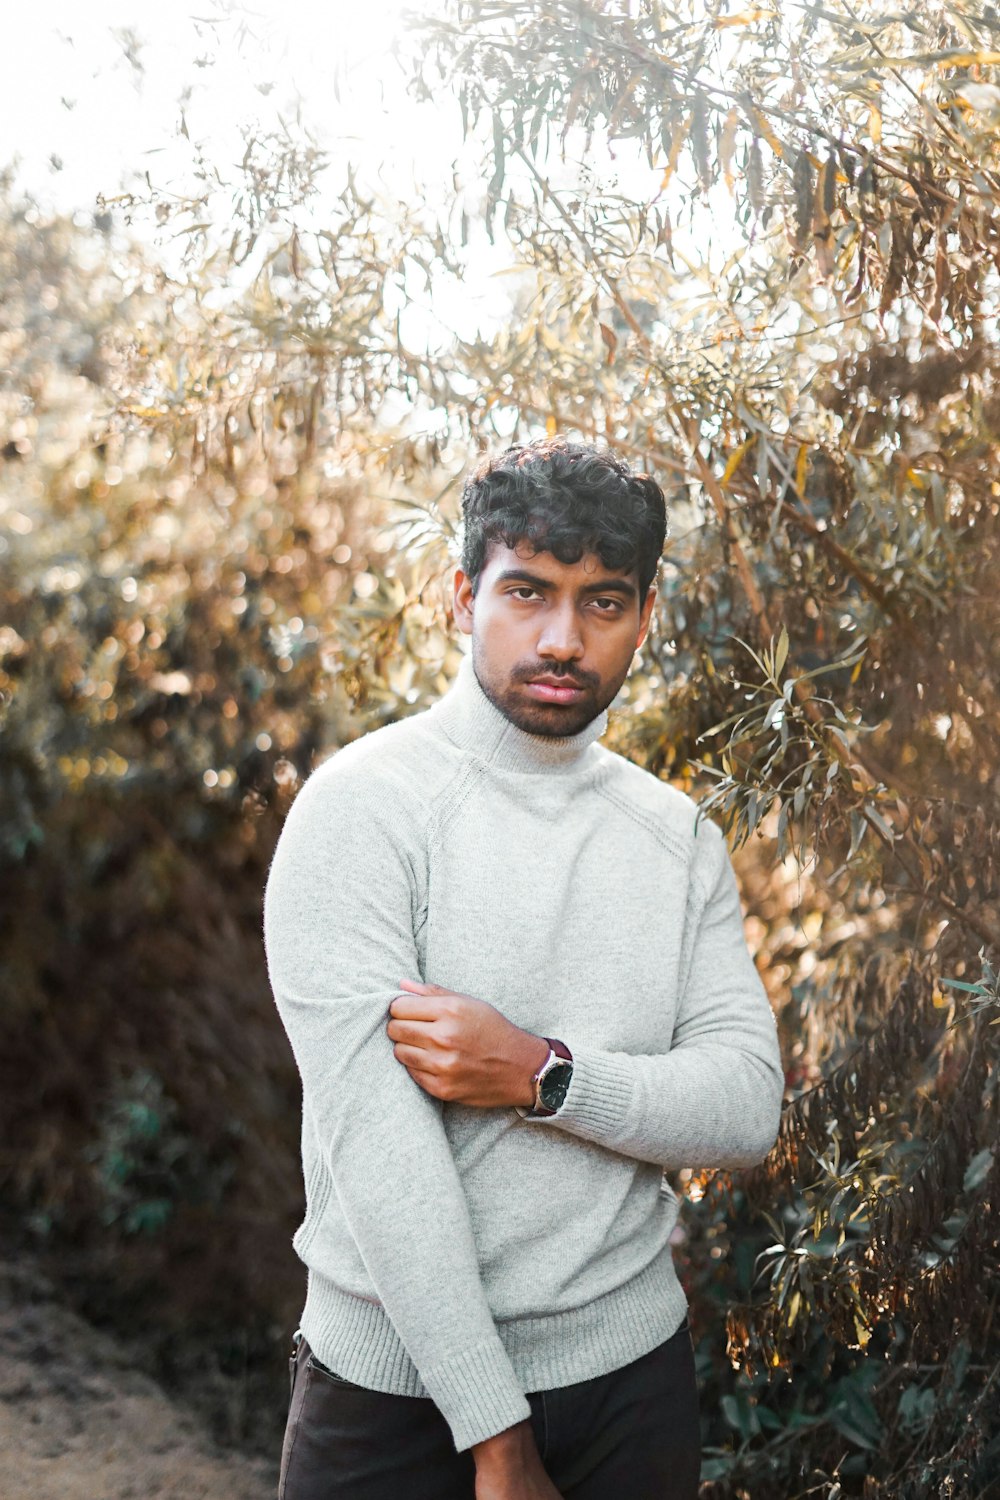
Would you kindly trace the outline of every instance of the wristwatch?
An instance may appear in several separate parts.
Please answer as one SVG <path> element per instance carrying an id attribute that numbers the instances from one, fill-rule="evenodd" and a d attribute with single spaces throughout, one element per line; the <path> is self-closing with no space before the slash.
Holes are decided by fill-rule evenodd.
<path id="1" fill-rule="evenodd" d="M 573 1073 L 572 1055 L 567 1045 L 558 1039 L 545 1037 L 549 1050 L 548 1055 L 534 1075 L 532 1080 L 535 1087 L 535 1102 L 533 1107 L 515 1106 L 518 1114 L 523 1118 L 551 1116 L 556 1112 L 565 1099 Z"/>

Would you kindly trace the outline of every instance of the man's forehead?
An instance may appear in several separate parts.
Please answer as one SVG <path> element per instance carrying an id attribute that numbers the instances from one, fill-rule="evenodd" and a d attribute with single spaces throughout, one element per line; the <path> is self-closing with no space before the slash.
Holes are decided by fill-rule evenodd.
<path id="1" fill-rule="evenodd" d="M 524 565 L 534 573 L 554 578 L 567 573 L 583 572 L 600 578 L 633 580 L 637 570 L 635 566 L 625 569 L 609 568 L 596 552 L 584 552 L 576 563 L 563 563 L 550 552 L 543 549 L 535 550 L 528 539 L 520 539 L 514 548 L 510 548 L 498 540 L 492 540 L 486 567 L 492 574 Z"/>

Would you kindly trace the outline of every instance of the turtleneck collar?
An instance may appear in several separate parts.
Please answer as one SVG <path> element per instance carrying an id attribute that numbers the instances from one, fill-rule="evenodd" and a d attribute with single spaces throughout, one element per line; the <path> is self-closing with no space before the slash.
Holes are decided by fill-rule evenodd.
<path id="1" fill-rule="evenodd" d="M 531 733 L 516 726 L 497 708 L 483 690 L 475 673 L 471 654 L 465 654 L 449 690 L 428 710 L 436 722 L 454 743 L 500 770 L 527 773 L 567 773 L 591 764 L 591 747 L 605 732 L 609 719 L 605 709 L 576 734 L 556 737 Z"/>

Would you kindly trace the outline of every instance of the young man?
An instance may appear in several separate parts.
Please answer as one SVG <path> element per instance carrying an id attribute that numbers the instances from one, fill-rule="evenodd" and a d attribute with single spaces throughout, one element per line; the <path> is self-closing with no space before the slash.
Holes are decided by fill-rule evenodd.
<path id="1" fill-rule="evenodd" d="M 306 1216 L 292 1243 L 309 1271 L 283 1451 L 280 1494 L 287 1500 L 489 1500 L 694 1500 L 701 1440 L 692 1346 L 669 1240 L 679 1209 L 664 1169 L 747 1166 L 763 1159 L 775 1141 L 784 1083 L 773 1015 L 745 944 L 737 889 L 722 835 L 683 794 L 600 745 L 609 709 L 648 630 L 666 524 L 660 487 L 609 453 L 552 439 L 486 459 L 465 484 L 463 565 L 454 574 L 454 619 L 473 644 L 448 692 L 432 707 L 344 746 L 306 779 L 282 830 L 264 893 L 264 934 L 271 985 L 302 1076 Z"/>

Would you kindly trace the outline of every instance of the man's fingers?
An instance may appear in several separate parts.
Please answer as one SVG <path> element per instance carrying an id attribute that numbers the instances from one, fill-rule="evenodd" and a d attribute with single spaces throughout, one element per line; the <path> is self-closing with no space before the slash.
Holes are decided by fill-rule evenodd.
<path id="1" fill-rule="evenodd" d="M 425 1071 L 429 1056 L 426 1050 L 412 1045 L 396 1042 L 393 1048 L 396 1059 L 409 1069 L 416 1065 Z"/>
<path id="2" fill-rule="evenodd" d="M 443 1097 L 439 1091 L 441 1087 L 441 1082 L 436 1075 L 427 1073 L 409 1066 L 407 1070 L 415 1082 L 428 1093 L 437 1098 Z"/>
<path id="3" fill-rule="evenodd" d="M 393 998 L 388 1008 L 390 1016 L 396 1019 L 423 1020 L 435 1020 L 440 1012 L 440 1003 L 432 997 L 424 997 L 406 993 Z"/>
<path id="4" fill-rule="evenodd" d="M 448 1044 L 448 1038 L 435 1035 L 433 1023 L 427 1021 L 407 1020 L 394 1017 L 386 1024 L 386 1031 L 391 1040 L 422 1049 Z"/>

